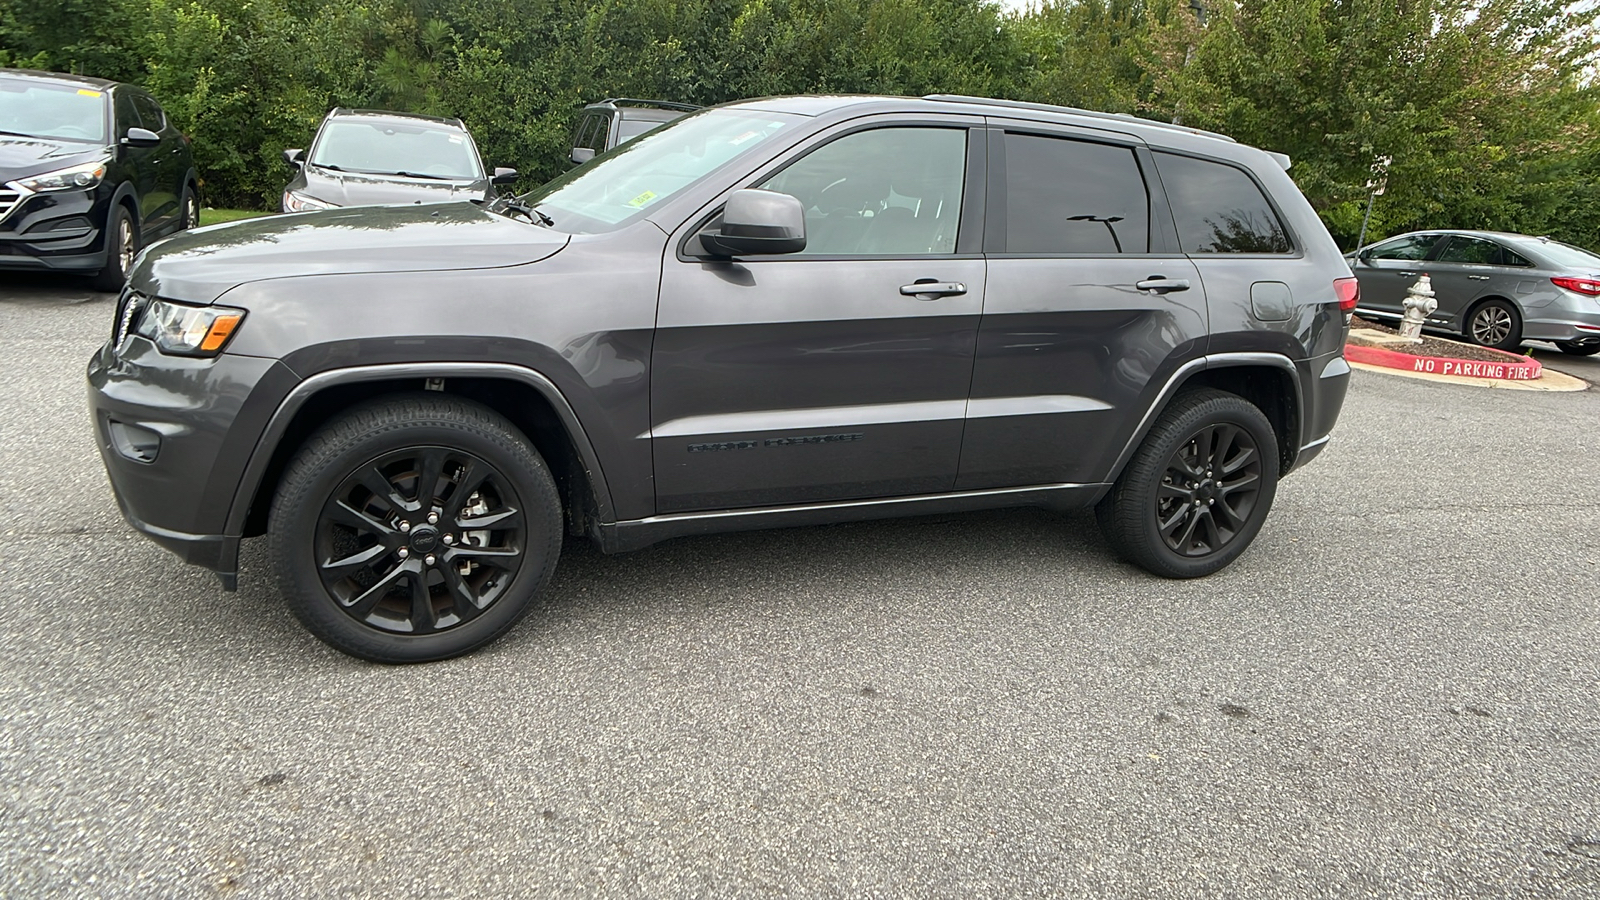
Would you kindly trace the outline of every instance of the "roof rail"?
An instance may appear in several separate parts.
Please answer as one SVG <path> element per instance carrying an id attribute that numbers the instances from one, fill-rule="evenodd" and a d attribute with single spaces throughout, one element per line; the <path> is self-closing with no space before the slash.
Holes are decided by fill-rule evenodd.
<path id="1" fill-rule="evenodd" d="M 992 106 L 1069 114 L 1107 120 L 1135 123 L 1146 126 L 1200 135 L 1236 143 L 1235 139 L 1226 135 L 1181 125 L 1146 119 L 1127 114 L 1101 112 L 1069 107 L 1023 101 L 993 99 L 963 95 L 943 94 L 933 94 L 922 97 L 927 100 Z"/>
<path id="2" fill-rule="evenodd" d="M 606 98 L 598 103 L 601 104 L 643 106 L 657 107 L 686 111 L 693 111 L 703 108 L 696 105 L 667 101 L 632 98 Z"/>

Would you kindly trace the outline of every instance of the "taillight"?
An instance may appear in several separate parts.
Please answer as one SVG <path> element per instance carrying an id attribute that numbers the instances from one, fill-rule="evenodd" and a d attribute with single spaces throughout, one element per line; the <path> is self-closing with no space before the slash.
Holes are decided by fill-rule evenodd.
<path id="1" fill-rule="evenodd" d="M 1592 278 L 1572 276 L 1551 277 L 1552 282 L 1558 286 L 1572 291 L 1592 296 L 1600 296 L 1600 280 Z"/>
<path id="2" fill-rule="evenodd" d="M 1358 278 L 1353 277 L 1335 279 L 1333 285 L 1338 302 L 1340 311 L 1348 313 L 1354 311 L 1358 304 L 1360 294 Z"/>

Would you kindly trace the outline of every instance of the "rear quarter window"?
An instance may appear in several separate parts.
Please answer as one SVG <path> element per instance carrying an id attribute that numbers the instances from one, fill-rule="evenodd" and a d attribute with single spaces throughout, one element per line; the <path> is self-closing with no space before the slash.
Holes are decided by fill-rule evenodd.
<path id="1" fill-rule="evenodd" d="M 1246 172 L 1232 165 L 1159 151 L 1156 156 L 1162 184 L 1168 196 L 1183 252 L 1197 254 L 1230 254 L 1289 253 L 1292 249 L 1287 230 L 1259 186 Z"/>

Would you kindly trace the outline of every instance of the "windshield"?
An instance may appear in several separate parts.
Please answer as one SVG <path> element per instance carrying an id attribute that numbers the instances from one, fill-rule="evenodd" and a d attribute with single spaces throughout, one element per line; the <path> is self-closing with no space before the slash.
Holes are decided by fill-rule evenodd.
<path id="1" fill-rule="evenodd" d="M 477 180 L 484 176 L 475 148 L 467 135 L 457 128 L 423 122 L 397 122 L 393 120 L 368 120 L 349 116 L 328 122 L 319 135 L 310 160 L 310 165 L 363 174 L 400 174 L 454 180 Z"/>
<path id="2" fill-rule="evenodd" d="M 24 79 L 0 78 L 0 131 L 23 136 L 99 143 L 106 142 L 105 96 L 103 91 Z"/>
<path id="3" fill-rule="evenodd" d="M 800 117 L 779 113 L 725 110 L 712 110 L 684 117 L 632 140 L 524 196 L 524 202 L 536 205 L 553 219 L 558 229 L 576 233 L 609 232 L 692 185 L 733 160 L 752 151 Z"/>
<path id="4" fill-rule="evenodd" d="M 1577 247 L 1554 241 L 1540 241 L 1534 240 L 1512 244 L 1519 249 L 1525 249 L 1532 254 L 1549 261 L 1559 268 L 1572 268 L 1581 269 L 1587 272 L 1600 272 L 1600 256 Z"/>

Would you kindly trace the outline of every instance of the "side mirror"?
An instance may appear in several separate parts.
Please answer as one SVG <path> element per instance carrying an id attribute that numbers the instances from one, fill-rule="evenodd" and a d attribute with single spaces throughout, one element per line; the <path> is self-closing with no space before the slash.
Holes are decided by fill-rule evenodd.
<path id="1" fill-rule="evenodd" d="M 147 148 L 157 146 L 160 142 L 160 137 L 157 133 L 141 127 L 133 127 L 128 129 L 125 135 L 121 140 L 122 145 L 138 148 Z"/>
<path id="2" fill-rule="evenodd" d="M 298 166 L 302 164 L 304 152 L 303 149 L 287 149 L 282 152 L 282 157 L 286 164 L 293 166 Z"/>
<path id="3" fill-rule="evenodd" d="M 502 185 L 514 183 L 518 177 L 518 171 L 514 168 L 500 167 L 496 167 L 493 172 L 490 182 L 496 185 Z"/>
<path id="4" fill-rule="evenodd" d="M 806 246 L 804 207 L 797 198 L 784 193 L 753 189 L 743 189 L 733 193 L 725 204 L 719 228 L 703 230 L 699 235 L 702 245 L 713 255 L 725 257 L 756 254 L 783 254 L 803 251 Z"/>
<path id="5" fill-rule="evenodd" d="M 596 154 L 594 149 L 582 147 L 575 147 L 571 150 L 570 157 L 573 164 L 581 164 L 593 159 Z"/>

